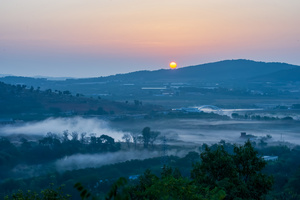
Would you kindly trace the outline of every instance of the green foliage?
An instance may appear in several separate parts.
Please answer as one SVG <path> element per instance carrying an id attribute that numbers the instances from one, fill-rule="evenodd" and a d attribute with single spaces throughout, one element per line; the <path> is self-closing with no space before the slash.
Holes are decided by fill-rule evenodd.
<path id="1" fill-rule="evenodd" d="M 81 133 L 81 138 L 78 137 L 78 133 L 74 132 L 70 134 L 66 131 L 65 131 L 62 138 L 57 134 L 55 134 L 50 132 L 46 134 L 46 136 L 42 138 L 37 141 L 29 141 L 21 137 L 20 144 L 10 142 L 6 137 L 0 137 L 0 179 L 10 178 L 11 176 L 10 171 L 19 164 L 28 165 L 43 164 L 48 163 L 67 156 L 79 153 L 94 153 L 115 152 L 120 150 L 120 143 L 115 142 L 114 138 L 104 134 L 98 137 L 93 135 L 89 138 L 85 137 L 85 133 Z M 68 135 L 72 135 L 72 139 L 68 139 Z M 1 187 L 0 190 L 1 193 Z"/>
<path id="2" fill-rule="evenodd" d="M 218 145 L 215 151 L 208 147 L 205 150 L 201 155 L 201 162 L 194 165 L 191 176 L 198 185 L 204 188 L 208 187 L 211 188 L 217 187 L 222 188 L 226 191 L 226 199 L 232 199 L 236 198 L 247 199 L 260 199 L 270 191 L 272 186 L 273 181 L 272 177 L 261 173 L 261 170 L 265 167 L 266 163 L 262 158 L 258 157 L 258 152 L 254 150 L 249 140 L 242 146 L 234 146 L 234 154 L 230 154 L 224 149 L 223 145 Z"/>
<path id="3" fill-rule="evenodd" d="M 130 199 L 130 195 L 127 186 L 126 188 L 127 180 L 125 178 L 121 177 L 112 185 L 110 191 L 108 193 L 107 197 L 104 199 L 109 200 L 113 199 L 116 200 L 125 200 Z"/>
<path id="4" fill-rule="evenodd" d="M 4 137 L 0 137 L 0 166 L 5 166 L 12 167 L 15 163 L 16 165 L 17 157 L 21 156 L 20 155 L 20 153 L 18 150 L 8 139 Z"/>
<path id="5" fill-rule="evenodd" d="M 62 187 L 59 187 L 55 189 L 53 188 L 53 184 L 50 184 L 49 188 L 46 189 L 41 191 L 40 194 L 37 193 L 29 190 L 25 192 L 24 193 L 21 189 L 17 192 L 12 194 L 13 195 L 5 196 L 4 199 L 7 200 L 68 200 L 72 197 L 71 196 L 63 193 L 62 191 Z"/>
<path id="6" fill-rule="evenodd" d="M 202 200 L 207 199 L 224 199 L 225 195 L 224 191 L 218 188 L 211 189 L 207 188 L 202 190 L 192 181 L 187 178 L 182 177 L 178 169 L 173 171 L 171 167 L 164 166 L 160 178 L 150 172 L 150 170 L 146 170 L 144 174 L 140 176 L 139 180 L 137 184 L 129 187 L 126 192 L 133 199 L 156 199 L 160 200 L 175 199 Z"/>
<path id="7" fill-rule="evenodd" d="M 80 184 L 82 183 L 77 182 L 74 186 L 74 188 L 78 189 L 76 190 L 80 192 L 80 196 L 82 200 L 85 199 L 87 199 L 91 197 L 91 193 L 85 188 L 83 188 L 85 187 Z"/>
<path id="8" fill-rule="evenodd" d="M 156 139 L 160 134 L 160 132 L 156 131 L 151 131 L 150 127 L 145 127 L 142 131 L 142 138 L 141 138 L 143 142 L 144 146 L 144 148 L 148 149 L 149 143 L 150 143 L 153 149 L 153 146 Z"/>
<path id="9" fill-rule="evenodd" d="M 139 106 L 136 106 L 119 102 L 110 101 L 108 100 L 88 98 L 81 95 L 72 95 L 70 90 L 61 91 L 48 89 L 47 90 L 43 90 L 38 87 L 35 90 L 32 86 L 30 88 L 25 85 L 11 85 L 0 82 L 0 97 L 1 101 L 0 108 L 1 111 L 0 116 L 2 118 L 7 118 L 29 120 L 45 119 L 51 116 L 64 116 L 88 114 L 98 115 L 102 115 L 127 112 L 132 112 L 149 111 L 153 109 L 162 109 L 157 106 L 142 106 L 142 101 L 137 101 Z"/>
<path id="10" fill-rule="evenodd" d="M 288 180 L 288 182 L 285 186 L 285 193 L 283 194 L 289 194 L 290 199 L 300 199 L 300 167 L 298 167 L 296 173 L 294 173 L 292 177 Z"/>
<path id="11" fill-rule="evenodd" d="M 148 145 L 150 141 L 150 128 L 149 127 L 145 127 L 142 131 L 143 140 L 144 146 L 144 148 L 148 148 Z"/>
<path id="12" fill-rule="evenodd" d="M 221 191 L 226 195 L 225 199 L 232 199 L 234 195 L 242 199 L 251 198 L 246 195 L 250 192 L 258 196 L 263 193 L 261 200 L 265 196 L 265 192 L 269 191 L 269 184 L 264 185 L 266 182 L 271 181 L 269 174 L 274 176 L 274 185 L 271 192 L 267 195 L 267 199 L 298 199 L 300 190 L 297 183 L 300 182 L 299 169 L 300 164 L 299 153 L 299 147 L 295 147 L 291 149 L 284 145 L 278 146 L 271 146 L 258 149 L 259 154 L 247 143 L 242 146 L 236 146 L 222 141 L 219 144 L 215 144 L 211 146 L 205 145 L 200 149 L 202 152 L 201 156 L 196 152 L 190 152 L 184 158 L 173 157 L 169 157 L 169 161 L 170 167 L 165 167 L 159 176 L 161 169 L 160 158 L 155 158 L 143 160 L 134 160 L 121 163 L 94 168 L 69 171 L 47 175 L 42 175 L 37 177 L 26 179 L 16 179 L 4 180 L 0 185 L 0 193 L 4 195 L 10 194 L 20 189 L 26 192 L 29 188 L 33 191 L 39 191 L 48 186 L 49 181 L 54 182 L 59 185 L 64 183 L 66 193 L 70 194 L 75 198 L 81 198 L 77 190 L 72 187 L 76 182 L 80 182 L 84 185 L 88 186 L 88 191 L 92 194 L 89 198 L 95 197 L 104 198 L 112 188 L 113 183 L 121 176 L 128 177 L 132 175 L 139 175 L 139 180 L 129 180 L 126 184 L 117 186 L 117 194 L 129 195 L 133 199 L 140 195 L 154 195 L 153 191 L 157 188 L 161 187 L 169 182 L 175 189 L 178 182 L 186 184 L 190 191 L 194 191 L 193 188 L 197 188 L 196 194 L 202 198 L 212 199 L 212 196 Z M 279 155 L 279 160 L 275 162 L 269 162 L 266 166 L 257 155 Z M 61 146 L 69 145 L 64 151 L 71 147 L 76 148 L 79 143 L 72 143 L 72 139 L 61 140 Z M 30 145 L 23 145 L 30 151 L 43 144 L 37 144 L 30 141 Z M 87 138 L 79 141 L 84 141 L 85 148 L 90 145 L 90 140 Z M 192 174 L 198 177 L 191 180 L 187 178 L 192 170 Z M 29 155 L 29 154 L 21 152 L 22 144 L 18 147 L 14 147 L 24 155 Z M 171 189 L 166 188 L 166 192 L 161 192 L 162 197 L 167 193 L 171 193 Z M 44 148 L 51 152 L 51 148 L 48 147 L 50 143 L 45 143 Z M 151 165 L 151 171 L 143 173 L 144 169 L 149 168 Z M 222 168 L 224 175 L 218 173 L 218 168 Z M 9 147 L 15 146 L 4 141 L 8 148 Z M 195 163 L 203 160 L 203 155 L 207 162 Z M 230 167 L 232 167 L 236 174 L 231 172 Z M 217 181 L 210 177 L 217 177 Z M 246 196 L 240 197 L 243 192 Z M 201 164 L 206 167 L 199 168 Z M 133 188 L 138 189 L 135 193 Z M 94 137 L 96 142 L 98 137 Z M 93 187 L 98 183 L 98 187 Z M 24 144 L 27 141 L 22 140 Z M 6 145 L 3 145 L 3 150 Z"/>

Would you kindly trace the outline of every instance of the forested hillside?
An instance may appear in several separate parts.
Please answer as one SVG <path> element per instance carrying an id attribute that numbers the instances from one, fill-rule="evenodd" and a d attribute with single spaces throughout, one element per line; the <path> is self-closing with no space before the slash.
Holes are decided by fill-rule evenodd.
<path id="1" fill-rule="evenodd" d="M 60 173 L 55 172 L 31 178 L 23 179 L 8 179 L 0 184 L 0 194 L 10 195 L 14 193 L 19 196 L 19 199 L 26 199 L 25 195 L 33 195 L 33 191 L 49 190 L 49 183 L 51 185 L 50 190 L 54 193 L 63 194 L 70 194 L 72 199 L 92 199 L 92 197 L 99 199 L 193 199 L 197 200 L 216 199 L 261 199 L 294 200 L 299 199 L 299 168 L 294 166 L 299 166 L 298 151 L 299 147 L 295 147 L 291 149 L 286 146 L 255 147 L 255 143 L 246 142 L 244 145 L 234 145 L 221 140 L 219 144 L 209 145 L 205 144 L 199 147 L 201 153 L 195 152 L 190 152 L 183 157 L 167 156 L 168 164 L 162 167 L 161 157 L 142 160 L 133 160 L 101 167 L 67 171 Z M 15 147 L 6 140 L 2 139 L 2 143 L 8 149 L 15 149 L 15 152 L 22 148 L 30 149 L 25 141 L 21 147 Z M 272 154 L 279 155 L 279 160 L 266 162 L 260 155 L 270 155 Z M 76 140 L 71 140 L 61 143 L 67 151 L 69 145 Z M 52 151 L 48 143 L 41 142 L 40 147 Z M 114 151 L 118 149 L 106 149 L 100 152 Z M 54 190 L 62 185 L 62 190 Z M 42 195 L 50 195 L 44 192 Z M 46 141 L 45 137 L 44 139 L 40 141 Z M 18 191 L 20 188 L 23 192 Z M 2 149 L 2 153 L 6 150 Z"/>
<path id="2" fill-rule="evenodd" d="M 0 115 L 4 118 L 17 116 L 20 117 L 25 114 L 28 117 L 33 116 L 43 118 L 51 116 L 78 115 L 91 114 L 98 115 L 109 114 L 134 113 L 143 111 L 159 109 L 159 107 L 148 105 L 142 105 L 135 102 L 123 103 L 106 100 L 99 98 L 87 98 L 80 94 L 71 94 L 70 90 L 62 91 L 48 89 L 43 91 L 38 88 L 28 87 L 25 85 L 10 85 L 0 82 L 0 108 L 1 112 Z"/>

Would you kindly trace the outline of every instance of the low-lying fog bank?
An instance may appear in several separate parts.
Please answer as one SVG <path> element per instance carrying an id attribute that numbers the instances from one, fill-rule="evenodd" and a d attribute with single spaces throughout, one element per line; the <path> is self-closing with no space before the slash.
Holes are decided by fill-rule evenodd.
<path id="1" fill-rule="evenodd" d="M 166 136 L 169 144 L 190 145 L 188 144 L 199 145 L 203 143 L 214 143 L 223 140 L 230 142 L 241 142 L 240 137 L 241 132 L 245 132 L 257 136 L 261 136 L 272 135 L 272 141 L 284 141 L 296 144 L 300 144 L 300 139 L 299 135 L 300 131 L 300 122 L 291 120 L 275 120 L 271 121 L 255 120 L 233 120 L 223 120 L 187 119 L 153 119 L 149 120 L 141 119 L 137 120 L 113 121 L 106 121 L 95 118 L 89 118 L 76 117 L 72 118 L 50 118 L 43 121 L 23 123 L 19 124 L 7 125 L 0 127 L 0 135 L 7 136 L 16 134 L 31 135 L 37 135 L 44 136 L 49 132 L 50 132 L 60 135 L 66 130 L 70 133 L 72 132 L 92 134 L 99 136 L 103 134 L 107 135 L 115 139 L 115 141 L 122 141 L 122 136 L 126 133 L 130 133 L 141 134 L 144 127 L 149 127 L 154 131 L 162 132 L 160 136 Z"/>
<path id="2" fill-rule="evenodd" d="M 220 115 L 228 116 L 228 117 L 232 118 L 232 114 L 237 114 L 242 116 L 246 115 L 251 118 L 251 116 L 255 116 L 272 118 L 283 119 L 287 117 L 291 117 L 294 120 L 300 121 L 300 110 L 294 109 L 266 109 L 260 108 L 250 109 L 226 109 L 220 108 L 213 106 L 213 108 L 209 107 L 201 106 L 200 107 L 196 107 L 184 108 L 181 109 L 183 110 L 187 109 L 190 112 L 197 112 L 214 113 Z"/>
<path id="3" fill-rule="evenodd" d="M 222 140 L 233 143 L 242 143 L 246 140 L 240 138 L 242 132 L 260 137 L 270 135 L 273 137 L 268 142 L 274 142 L 283 141 L 296 144 L 300 144 L 300 122 L 287 120 L 288 121 L 280 120 L 269 121 L 243 120 L 215 120 L 193 119 L 167 119 L 163 120 L 139 120 L 128 122 L 110 122 L 110 126 L 120 130 L 124 130 L 130 132 L 138 132 L 147 126 L 156 131 L 160 131 L 161 135 L 165 135 L 171 144 L 189 145 L 187 144 L 199 145 L 203 143 L 208 143 L 210 144 L 218 142 Z"/>
<path id="4" fill-rule="evenodd" d="M 45 164 L 31 165 L 20 164 L 15 167 L 9 172 L 11 177 L 20 178 L 26 178 L 33 177 L 50 173 L 55 171 L 60 172 L 64 172 L 68 170 L 74 170 L 88 168 L 97 168 L 105 165 L 114 164 L 131 160 L 142 160 L 150 158 L 158 157 L 162 157 L 162 151 L 134 150 L 124 151 L 112 152 L 96 154 L 76 154 L 69 156 L 67 156 L 52 163 Z M 169 150 L 167 153 L 168 156 L 174 155 L 172 156 L 184 157 L 190 150 Z"/>
<path id="5" fill-rule="evenodd" d="M 163 156 L 162 155 L 162 151 L 157 151 L 137 150 L 134 150 L 130 151 L 122 151 L 110 153 L 94 154 L 78 154 L 66 157 L 55 162 L 55 166 L 57 170 L 62 172 L 62 171 L 78 169 L 87 168 L 93 168 L 100 167 L 104 165 L 113 164 L 130 160 L 142 160 L 150 158 L 159 157 Z M 178 151 L 174 150 L 167 151 L 169 156 L 172 155 L 181 157 L 185 156 L 188 152 L 189 151 L 182 150 Z"/>
<path id="6" fill-rule="evenodd" d="M 99 136 L 103 134 L 107 135 L 113 138 L 117 141 L 122 140 L 122 136 L 126 133 L 130 133 L 141 134 L 144 127 L 149 127 L 154 131 L 158 131 L 161 133 L 155 144 L 162 145 L 161 136 L 166 136 L 168 146 L 175 145 L 169 148 L 168 155 L 185 156 L 191 149 L 196 150 L 204 143 L 212 144 L 224 140 L 231 143 L 244 143 L 246 139 L 240 138 L 242 132 L 253 135 L 258 136 L 256 141 L 259 142 L 261 138 L 267 135 L 272 135 L 266 142 L 270 144 L 281 142 L 287 142 L 300 145 L 300 122 L 291 120 L 284 121 L 284 120 L 265 121 L 253 120 L 222 120 L 190 119 L 153 119 L 149 120 L 143 119 L 116 121 L 106 121 L 95 118 L 88 118 L 76 117 L 74 118 L 50 118 L 43 121 L 26 123 L 14 125 L 7 125 L 0 127 L 0 135 L 7 136 L 15 134 L 36 135 L 44 136 L 49 132 L 61 134 L 66 130 L 80 133 L 85 132 L 89 134 L 93 133 Z M 76 154 L 54 161 L 50 164 L 32 166 L 20 165 L 12 170 L 13 174 L 20 177 L 27 176 L 33 176 L 55 170 L 63 172 L 63 171 L 77 169 L 92 167 L 98 167 L 134 159 L 143 159 L 162 156 L 161 145 L 153 151 L 142 150 L 141 144 L 139 150 L 133 150 L 135 145 L 131 144 L 131 149 L 128 151 L 120 151 L 111 153 L 93 154 Z"/>
<path id="7" fill-rule="evenodd" d="M 23 123 L 19 124 L 7 125 L 0 127 L 0 136 L 2 135 L 6 136 L 16 134 L 33 135 L 37 135 L 44 136 L 49 132 L 57 134 L 62 134 L 66 129 L 69 133 L 73 132 L 90 134 L 92 133 L 98 136 L 104 134 L 114 138 L 116 140 L 121 140 L 122 136 L 124 132 L 115 130 L 110 127 L 107 121 L 102 120 L 95 118 L 72 117 L 74 118 L 50 118 L 43 121 Z"/>

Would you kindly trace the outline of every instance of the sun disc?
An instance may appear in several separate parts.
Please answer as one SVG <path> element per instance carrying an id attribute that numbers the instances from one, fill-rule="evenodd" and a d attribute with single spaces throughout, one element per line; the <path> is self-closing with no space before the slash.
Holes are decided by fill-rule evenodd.
<path id="1" fill-rule="evenodd" d="M 173 69 L 175 69 L 177 66 L 176 62 L 171 62 L 170 64 L 170 68 Z"/>

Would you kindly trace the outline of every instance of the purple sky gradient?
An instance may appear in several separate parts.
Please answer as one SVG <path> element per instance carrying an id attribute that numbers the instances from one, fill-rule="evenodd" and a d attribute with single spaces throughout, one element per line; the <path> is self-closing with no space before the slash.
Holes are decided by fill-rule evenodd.
<path id="1" fill-rule="evenodd" d="M 62 77 L 95 77 L 141 70 L 151 70 L 167 68 L 170 61 L 176 61 L 179 67 L 217 61 L 227 59 L 250 59 L 260 61 L 284 62 L 292 64 L 300 65 L 300 11 L 300 0 L 285 1 L 281 0 L 213 0 L 209 1 L 191 0 L 166 0 L 162 1 L 154 0 L 126 0 L 103 0 L 99 1 L 91 0 L 53 0 L 29 0 L 25 1 L 9 0 L 2 0 L 0 8 L 0 74 L 10 74 L 22 76 L 37 76 L 35 75 Z"/>

